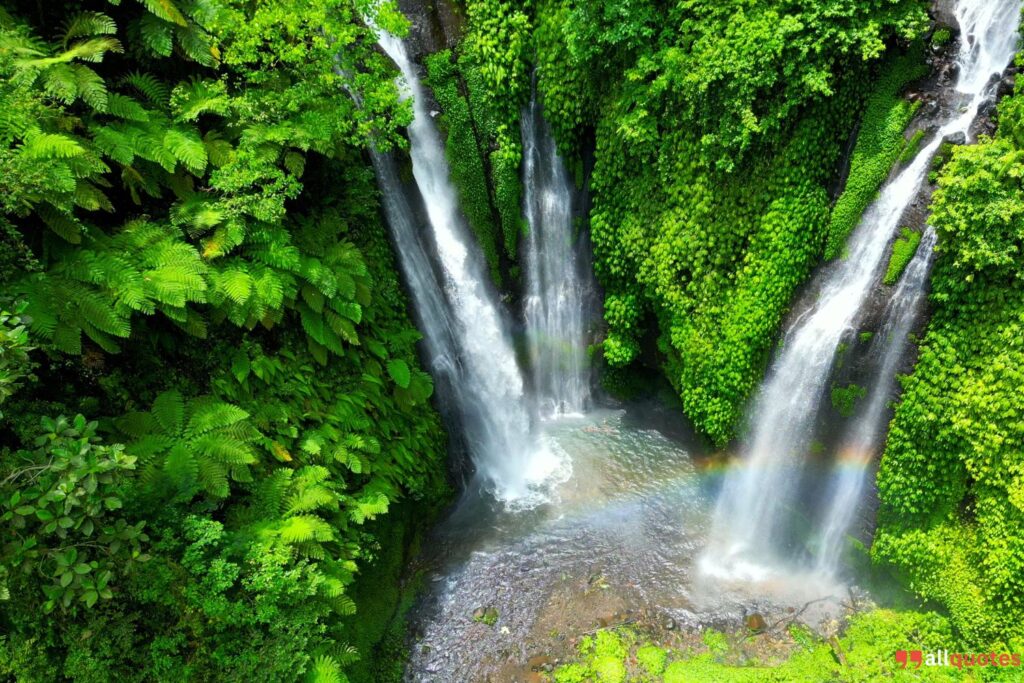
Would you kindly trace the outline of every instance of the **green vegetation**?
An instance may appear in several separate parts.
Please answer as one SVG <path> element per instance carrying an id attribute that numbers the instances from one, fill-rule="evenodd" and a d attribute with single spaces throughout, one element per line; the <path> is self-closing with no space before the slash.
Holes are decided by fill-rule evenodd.
<path id="1" fill-rule="evenodd" d="M 900 235 L 893 243 L 891 257 L 884 278 L 884 284 L 891 286 L 896 284 L 915 255 L 922 239 L 922 233 L 907 228 L 903 228 Z"/>
<path id="2" fill-rule="evenodd" d="M 867 389 L 856 384 L 850 384 L 844 387 L 833 386 L 831 389 L 831 402 L 836 411 L 844 418 L 852 417 L 856 409 L 857 402 L 867 396 Z"/>
<path id="3" fill-rule="evenodd" d="M 933 158 L 929 175 L 929 180 L 932 184 L 936 184 L 944 167 L 951 159 L 956 146 L 945 140 L 940 146 Z"/>
<path id="4" fill-rule="evenodd" d="M 940 27 L 939 29 L 935 30 L 932 36 L 931 41 L 932 46 L 939 48 L 945 47 L 947 45 L 952 41 L 953 37 L 952 30 L 948 27 Z"/>
<path id="5" fill-rule="evenodd" d="M 310 3 L 264 2 L 145 2 L 133 3 L 9 2 L 0 13 L 0 176 L 4 256 L 0 261 L 0 518 L 0 679 L 9 680 L 148 681 L 342 681 L 347 666 L 355 680 L 380 681 L 402 633 L 399 581 L 406 548 L 447 493 L 442 425 L 428 403 L 433 383 L 417 366 L 412 328 L 378 210 L 372 173 L 362 155 L 372 136 L 383 149 L 398 143 L 410 110 L 398 101 L 393 68 L 379 53 L 361 15 L 371 7 L 333 0 Z M 401 33 L 404 22 L 388 4 L 375 9 L 377 22 Z M 368 570 L 383 584 L 372 591 L 356 579 Z"/>
<path id="6" fill-rule="evenodd" d="M 825 258 L 833 259 L 841 256 L 848 237 L 860 221 L 862 215 L 872 201 L 898 159 L 905 162 L 915 154 L 924 133 L 920 130 L 908 142 L 904 137 L 904 132 L 919 107 L 919 103 L 910 103 L 902 97 L 902 91 L 908 83 L 926 74 L 922 45 L 916 42 L 909 52 L 892 60 L 867 103 L 850 163 L 849 175 L 843 192 L 836 203 L 829 222 Z"/>
<path id="7" fill-rule="evenodd" d="M 933 316 L 923 337 L 917 368 L 908 379 L 894 418 L 878 478 L 880 500 L 879 527 L 871 553 L 876 560 L 894 565 L 917 594 L 946 608 L 957 631 L 971 644 L 1008 643 L 1024 636 L 1024 606 L 1020 597 L 1024 584 L 1024 498 L 1020 471 L 1024 423 L 1020 419 L 1021 389 L 1024 384 L 1024 259 L 1024 200 L 1019 179 L 1024 170 L 1024 96 L 1017 94 L 1000 105 L 999 135 L 975 146 L 954 148 L 939 180 L 931 221 L 940 235 L 932 298 Z"/>
<path id="8" fill-rule="evenodd" d="M 916 156 L 920 150 L 921 144 L 925 136 L 925 130 L 919 129 L 913 133 L 911 137 L 907 142 L 900 159 L 900 164 L 909 164 Z"/>
<path id="9" fill-rule="evenodd" d="M 738 639 L 713 630 L 706 630 L 703 635 L 704 646 L 679 650 L 665 649 L 647 641 L 643 635 L 626 628 L 600 631 L 581 640 L 577 660 L 556 668 L 550 679 L 557 683 L 648 681 L 660 683 L 695 683 L 709 681 L 728 683 L 758 683 L 773 682 L 828 683 L 835 681 L 866 683 L 881 680 L 962 681 L 964 674 L 955 668 L 938 667 L 922 668 L 912 673 L 902 671 L 894 656 L 897 650 L 918 649 L 928 652 L 943 649 L 955 651 L 957 644 L 947 620 L 937 614 L 877 610 L 854 615 L 842 636 L 831 641 L 818 638 L 797 624 L 789 628 L 789 655 L 780 663 L 745 659 Z M 1016 670 L 991 667 L 972 670 L 975 680 L 1013 680 Z"/>
<path id="10" fill-rule="evenodd" d="M 549 0 L 538 4 L 536 24 L 538 81 L 547 114 L 564 150 L 580 150 L 593 126 L 596 145 L 591 225 L 596 271 L 605 291 L 604 361 L 613 369 L 637 362 L 644 334 L 656 334 L 665 372 L 681 396 L 686 413 L 720 445 L 732 437 L 746 401 L 759 380 L 792 296 L 820 255 L 830 220 L 830 201 L 826 188 L 833 176 L 845 141 L 872 86 L 870 64 L 882 54 L 886 42 L 920 35 L 926 23 L 921 2 L 804 3 L 782 10 L 782 3 L 673 3 L 666 10 L 651 2 L 577 3 Z M 896 101 L 900 86 L 919 72 L 920 49 L 900 60 L 899 70 L 884 70 L 875 106 L 866 125 L 879 140 L 888 130 L 885 118 L 895 106 L 898 114 L 892 157 L 878 165 L 882 178 L 904 147 L 902 133 L 913 107 Z M 861 209 L 851 207 L 849 220 L 855 223 Z"/>

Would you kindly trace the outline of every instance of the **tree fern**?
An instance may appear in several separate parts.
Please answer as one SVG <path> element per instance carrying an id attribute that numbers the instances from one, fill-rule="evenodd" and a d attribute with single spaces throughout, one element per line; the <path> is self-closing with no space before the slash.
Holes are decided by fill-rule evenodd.
<path id="1" fill-rule="evenodd" d="M 128 451 L 136 455 L 151 474 L 149 484 L 151 491 L 158 492 L 162 479 L 187 498 L 200 491 L 214 498 L 224 498 L 230 494 L 229 479 L 250 480 L 248 467 L 257 461 L 251 444 L 259 435 L 247 422 L 248 414 L 236 406 L 203 396 L 186 402 L 178 391 L 169 391 L 159 395 L 148 413 L 132 414 L 117 421 L 118 428 L 136 438 L 128 445 Z M 154 473 L 159 466 L 162 477 Z"/>

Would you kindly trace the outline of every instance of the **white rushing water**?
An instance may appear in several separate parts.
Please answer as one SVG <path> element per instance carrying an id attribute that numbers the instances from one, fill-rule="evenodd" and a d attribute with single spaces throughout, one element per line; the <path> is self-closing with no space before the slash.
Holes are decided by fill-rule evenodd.
<path id="1" fill-rule="evenodd" d="M 591 292 L 589 265 L 574 233 L 573 216 L 573 184 L 534 96 L 522 116 L 524 206 L 529 230 L 526 241 L 525 264 L 526 297 L 524 302 L 527 340 L 537 412 L 544 418 L 581 414 L 586 410 L 590 396 L 589 373 L 586 349 L 586 320 Z"/>
<path id="2" fill-rule="evenodd" d="M 834 468 L 833 480 L 818 534 L 816 569 L 823 574 L 834 575 L 839 569 L 845 538 L 855 517 L 865 484 L 870 474 L 884 424 L 883 420 L 896 385 L 896 373 L 909 342 L 908 336 L 914 327 L 925 296 L 937 238 L 935 231 L 929 227 L 925 231 L 917 252 L 905 270 L 885 311 L 881 330 L 872 340 L 867 357 L 880 359 L 874 377 L 867 405 L 857 418 L 844 438 Z"/>
<path id="3" fill-rule="evenodd" d="M 1021 0 L 958 0 L 954 11 L 962 33 L 955 110 L 929 144 L 920 151 L 911 164 L 884 187 L 849 240 L 847 256 L 832 269 L 812 306 L 786 331 L 780 349 L 754 402 L 751 431 L 742 452 L 742 464 L 727 475 L 716 509 L 710 542 L 701 563 L 707 573 L 731 578 L 756 580 L 764 577 L 771 566 L 786 559 L 781 537 L 791 510 L 797 508 L 796 494 L 812 439 L 815 417 L 830 378 L 838 346 L 852 329 L 864 303 L 879 280 L 888 246 L 904 212 L 916 197 L 926 177 L 933 156 L 946 136 L 968 132 L 981 106 L 993 96 L 991 78 L 1006 69 L 1016 49 Z"/>
<path id="4" fill-rule="evenodd" d="M 554 479 L 564 478 L 567 463 L 532 432 L 524 394 L 524 382 L 479 250 L 473 243 L 458 207 L 456 191 L 451 182 L 442 139 L 427 108 L 421 81 L 402 41 L 380 30 L 379 43 L 400 69 L 402 95 L 413 100 L 414 118 L 409 130 L 413 175 L 426 209 L 437 265 L 436 273 L 417 232 L 417 222 L 406 200 L 396 198 L 401 191 L 393 166 L 389 173 L 379 156 L 376 163 L 390 225 L 427 342 L 430 364 L 452 378 L 449 388 L 474 465 L 485 486 L 498 498 L 514 506 L 530 507 L 544 499 L 544 487 Z"/>

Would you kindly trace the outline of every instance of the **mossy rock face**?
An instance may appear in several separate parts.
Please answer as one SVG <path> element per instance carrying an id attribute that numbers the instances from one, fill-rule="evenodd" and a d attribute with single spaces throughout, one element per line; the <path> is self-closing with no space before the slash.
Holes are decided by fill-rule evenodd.
<path id="1" fill-rule="evenodd" d="M 903 228 L 901 235 L 893 244 L 891 256 L 883 282 L 888 286 L 892 286 L 896 284 L 909 264 L 916 254 L 922 238 L 922 233 L 907 228 Z"/>

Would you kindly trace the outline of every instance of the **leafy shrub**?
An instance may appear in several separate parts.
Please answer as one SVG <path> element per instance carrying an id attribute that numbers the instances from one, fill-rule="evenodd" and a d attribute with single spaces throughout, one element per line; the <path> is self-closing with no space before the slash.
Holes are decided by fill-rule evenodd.
<path id="1" fill-rule="evenodd" d="M 611 368 L 634 364 L 640 357 L 641 320 L 655 322 L 666 375 L 679 393 L 688 416 L 719 445 L 732 438 L 746 402 L 759 381 L 790 299 L 819 256 L 829 221 L 830 200 L 825 189 L 872 78 L 864 63 L 879 57 L 886 36 L 915 36 L 925 24 L 918 2 L 878 4 L 805 3 L 784 18 L 776 2 L 740 8 L 740 3 L 677 3 L 663 9 L 650 2 L 573 3 L 551 0 L 539 3 L 535 22 L 539 91 L 562 150 L 580 150 L 585 139 L 596 138 L 591 227 L 596 273 L 605 291 L 608 332 L 601 350 Z M 885 115 L 916 64 L 908 55 L 906 71 L 876 87 L 889 95 L 877 127 L 883 136 Z M 895 154 L 884 164 L 883 177 L 903 147 L 903 119 L 898 127 Z M 834 14 L 844 15 L 848 28 L 836 29 Z"/>
<path id="2" fill-rule="evenodd" d="M 930 219 L 940 235 L 931 296 L 934 313 L 924 335 L 914 373 L 904 381 L 904 392 L 892 423 L 878 476 L 879 526 L 872 549 L 873 558 L 896 566 L 916 593 L 947 608 L 958 633 L 975 648 L 1022 637 L 1024 610 L 1019 596 L 1024 588 L 1024 502 L 1021 495 L 1021 441 L 1024 437 L 1018 409 L 1024 359 L 1024 296 L 1021 289 L 1021 198 L 1019 178 L 1024 166 L 1014 121 L 1015 112 L 1020 111 L 1020 95 L 1002 103 L 1004 125 L 995 140 L 983 140 L 976 146 L 955 148 L 941 172 Z"/>

